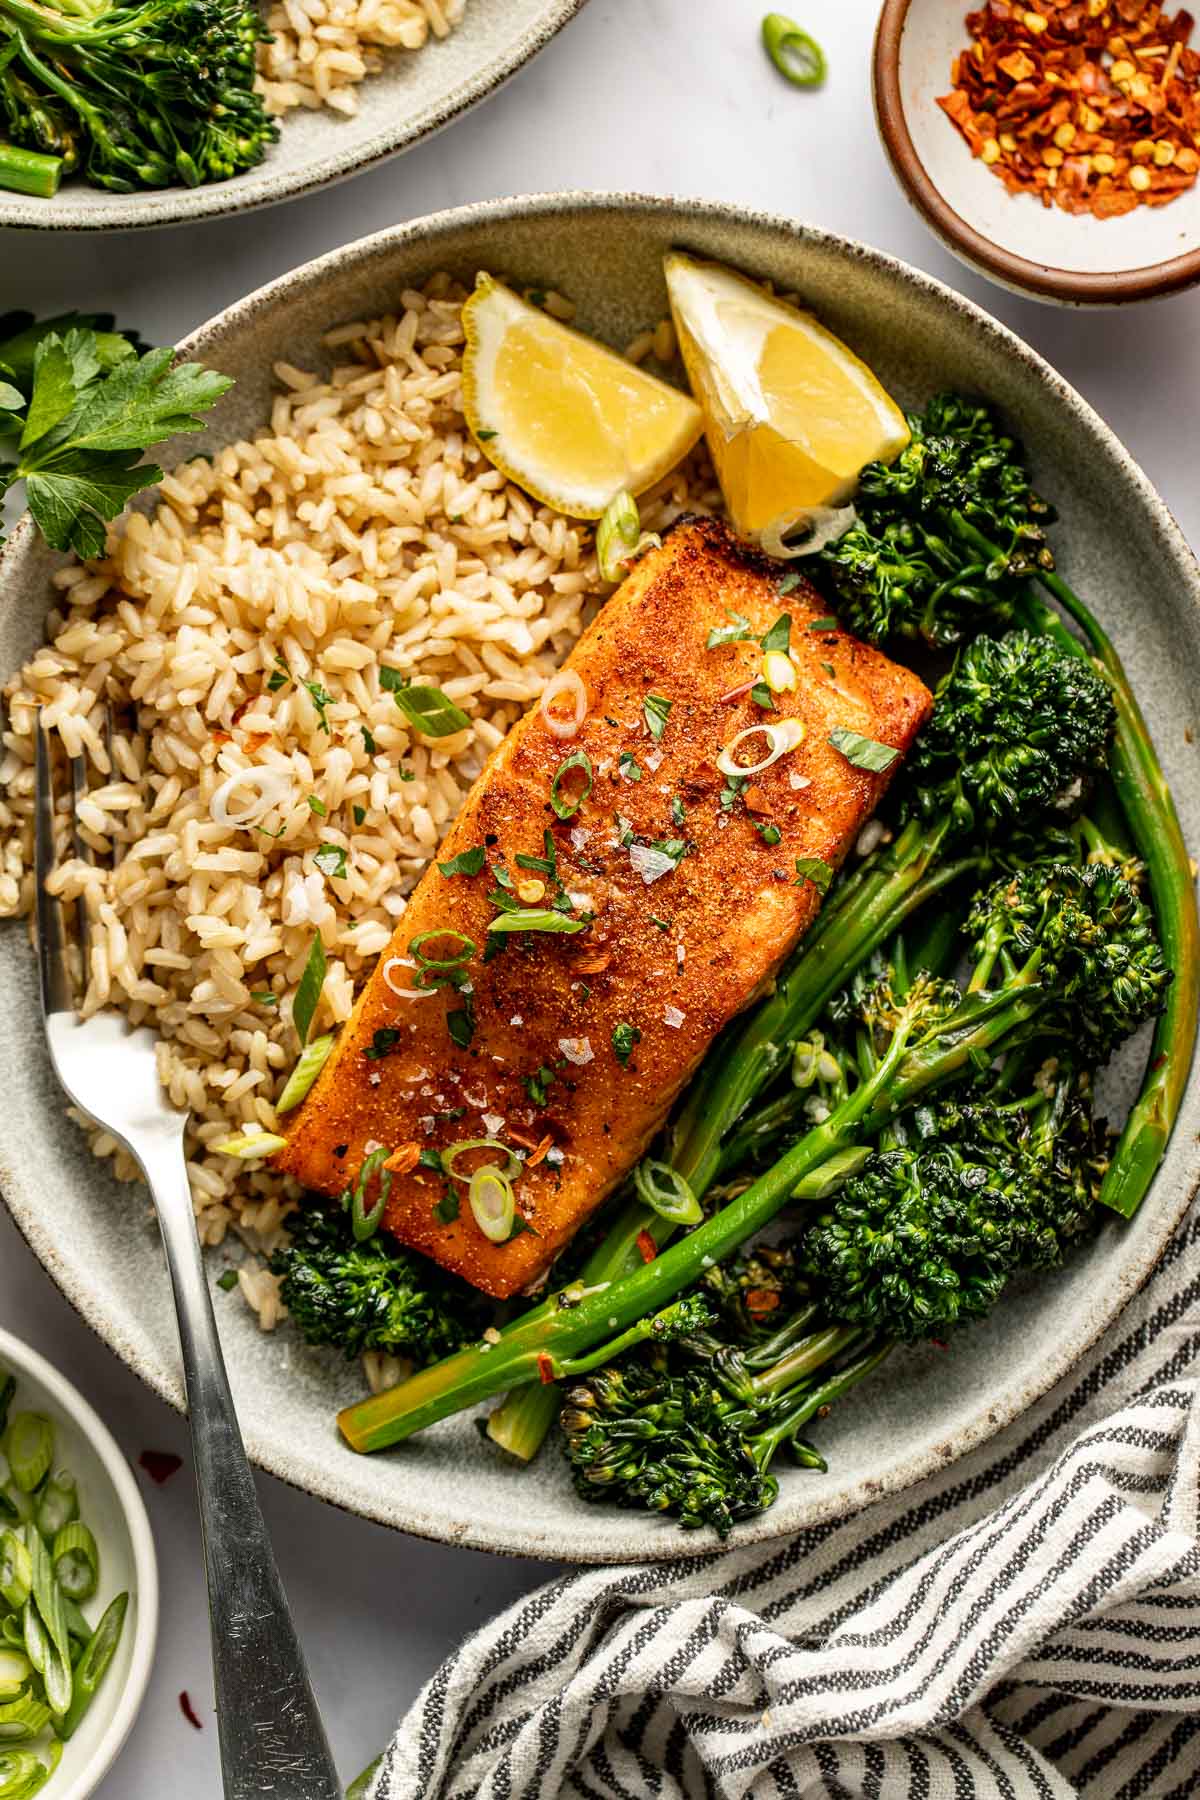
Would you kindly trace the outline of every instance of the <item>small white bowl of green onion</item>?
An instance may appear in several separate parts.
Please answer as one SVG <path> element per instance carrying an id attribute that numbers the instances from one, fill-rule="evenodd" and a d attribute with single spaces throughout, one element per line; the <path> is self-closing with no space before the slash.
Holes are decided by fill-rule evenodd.
<path id="1" fill-rule="evenodd" d="M 129 1465 L 108 1430 L 80 1393 L 39 1354 L 0 1329 L 0 1800 L 82 1800 L 93 1793 L 117 1756 L 141 1704 L 151 1670 L 158 1622 L 158 1571 L 149 1521 Z"/>

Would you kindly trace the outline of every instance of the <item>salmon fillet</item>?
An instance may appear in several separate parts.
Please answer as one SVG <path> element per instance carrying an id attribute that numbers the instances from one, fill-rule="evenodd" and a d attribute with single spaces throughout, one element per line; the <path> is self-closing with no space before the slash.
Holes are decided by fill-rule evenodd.
<path id="1" fill-rule="evenodd" d="M 587 718 L 570 742 L 554 736 L 536 707 L 515 726 L 484 768 L 429 868 L 275 1161 L 309 1188 L 336 1196 L 354 1181 L 368 1151 L 386 1144 L 395 1166 L 383 1219 L 394 1235 L 496 1297 L 530 1285 L 644 1152 L 716 1034 L 761 991 L 820 908 L 818 887 L 796 874 L 797 857 L 839 866 L 892 776 L 855 767 L 828 739 L 841 726 L 905 752 L 930 711 L 931 695 L 913 674 L 841 631 L 809 629 L 828 609 L 803 578 L 785 594 L 779 571 L 714 521 L 688 519 L 637 564 L 568 658 L 588 693 Z M 447 1181 L 428 1153 L 485 1136 L 525 1153 L 515 1192 L 522 1228 L 504 1244 L 491 1243 L 474 1220 L 464 1181 Z M 485 962 L 501 875 L 511 883 L 543 880 L 548 907 L 559 882 L 585 926 L 573 934 L 510 933 Z M 763 656 L 755 642 L 706 647 L 710 631 L 739 613 L 758 637 L 787 611 L 799 684 L 766 713 L 749 695 Z M 805 726 L 803 741 L 735 793 L 715 764 L 723 748 L 745 727 L 792 717 Z M 462 967 L 472 989 L 399 999 L 419 975 L 407 948 L 422 932 L 462 932 L 478 950 Z M 582 750 L 591 763 L 594 786 L 572 818 L 559 820 L 549 798 L 563 759 Z M 444 876 L 437 863 L 483 850 L 479 872 Z M 546 860 L 548 831 L 555 872 L 532 873 L 515 862 L 518 853 Z M 671 702 L 658 739 L 651 728 L 648 694 Z M 500 1157 L 477 1150 L 460 1160 L 458 1173 Z M 447 941 L 426 940 L 423 954 L 448 956 Z M 761 735 L 745 746 L 757 760 L 767 748 Z"/>

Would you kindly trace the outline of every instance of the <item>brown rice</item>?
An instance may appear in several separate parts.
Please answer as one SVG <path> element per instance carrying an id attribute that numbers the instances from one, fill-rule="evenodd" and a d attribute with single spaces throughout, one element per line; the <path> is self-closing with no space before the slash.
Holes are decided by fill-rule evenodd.
<path id="1" fill-rule="evenodd" d="M 338 360 L 329 375 L 276 364 L 279 388 L 267 430 L 166 476 L 154 512 L 127 514 L 111 531 L 105 560 L 63 569 L 46 645 L 5 688 L 9 716 L 0 771 L 0 917 L 32 908 L 33 731 L 37 711 L 68 752 L 87 759 L 90 787 L 79 818 L 98 863 L 65 858 L 53 883 L 63 897 L 83 896 L 94 926 L 85 1012 L 111 1004 L 158 1029 L 161 1078 L 175 1104 L 189 1109 L 188 1168 L 203 1242 L 218 1245 L 232 1228 L 254 1254 L 274 1249 L 297 1192 L 269 1170 L 217 1154 L 211 1146 L 237 1127 L 276 1130 L 275 1101 L 298 1050 L 290 1006 L 317 930 L 329 964 L 314 1031 L 340 1025 L 480 766 L 566 654 L 601 594 L 590 529 L 532 501 L 488 463 L 468 435 L 461 409 L 462 290 L 441 275 L 399 297 L 395 315 L 331 330 L 324 342 Z M 414 739 L 379 675 L 386 664 L 438 685 L 471 715 L 471 728 L 429 746 Z M 700 451 L 641 502 L 648 530 L 720 501 Z M 255 830 L 214 819 L 213 793 L 234 771 L 273 769 L 280 795 Z M 240 1269 L 240 1290 L 268 1329 L 281 1314 L 275 1278 L 253 1258 Z M 128 1180 L 135 1165 L 107 1134 L 91 1130 L 92 1148 Z M 322 842 L 346 851 L 346 879 L 328 879 L 312 861 Z M 371 1383 L 395 1380 L 394 1360 L 376 1360 Z"/>
<path id="2" fill-rule="evenodd" d="M 330 108 L 348 116 L 357 112 L 357 84 L 385 66 L 381 50 L 418 50 L 432 37 L 445 38 L 462 20 L 467 0 L 272 0 L 265 18 L 273 39 L 258 48 L 259 86 L 269 112 L 280 115 L 296 108 Z"/>

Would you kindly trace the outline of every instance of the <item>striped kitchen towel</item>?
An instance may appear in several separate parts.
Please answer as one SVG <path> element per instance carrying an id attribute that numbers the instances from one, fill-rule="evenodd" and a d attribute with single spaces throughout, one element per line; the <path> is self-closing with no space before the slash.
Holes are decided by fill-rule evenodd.
<path id="1" fill-rule="evenodd" d="M 375 1800 L 841 1800 L 1067 1800 L 1179 1800 L 1200 1795 L 1200 1210 L 1194 1207 L 1148 1284 L 1079 1369 L 991 1444 L 899 1498 L 772 1545 L 642 1567 L 596 1568 L 570 1574 L 524 1599 L 462 1646 L 426 1687 L 389 1746 L 374 1791 Z"/>

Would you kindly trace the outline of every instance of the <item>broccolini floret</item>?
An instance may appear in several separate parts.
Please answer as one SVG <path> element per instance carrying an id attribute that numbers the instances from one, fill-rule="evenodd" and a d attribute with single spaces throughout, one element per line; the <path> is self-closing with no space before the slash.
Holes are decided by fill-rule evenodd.
<path id="1" fill-rule="evenodd" d="M 368 1350 L 383 1350 L 423 1365 L 479 1340 L 495 1308 L 483 1295 L 427 1259 L 380 1233 L 364 1242 L 355 1242 L 347 1214 L 338 1207 L 307 1203 L 290 1221 L 291 1243 L 274 1254 L 270 1268 L 281 1277 L 281 1295 L 293 1321 L 310 1344 L 337 1346 L 351 1359 Z"/>

